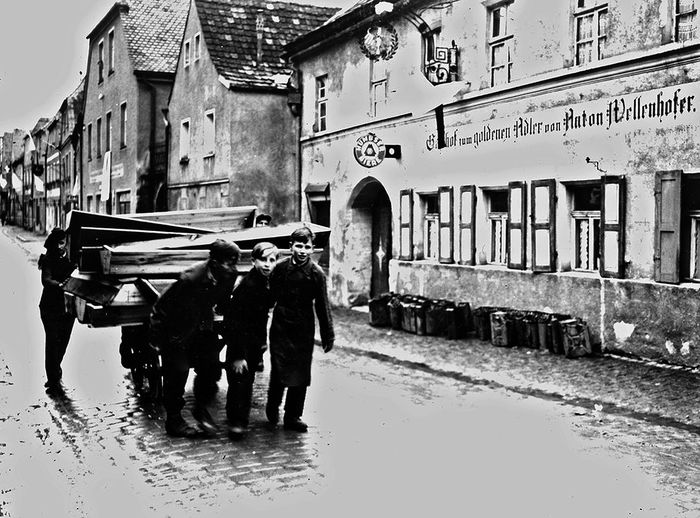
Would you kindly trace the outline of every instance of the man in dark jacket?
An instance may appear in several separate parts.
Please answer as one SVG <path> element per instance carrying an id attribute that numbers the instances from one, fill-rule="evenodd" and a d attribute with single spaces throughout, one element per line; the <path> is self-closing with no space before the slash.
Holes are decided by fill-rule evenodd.
<path id="1" fill-rule="evenodd" d="M 215 306 L 228 303 L 236 276 L 236 266 L 240 253 L 239 248 L 233 243 L 218 239 L 211 246 L 208 260 L 197 264 L 182 273 L 179 279 L 164 291 L 154 305 L 151 313 L 149 334 L 151 345 L 162 354 L 163 368 L 163 401 L 166 412 L 166 432 L 172 436 L 193 437 L 198 432 L 185 421 L 181 414 L 184 403 L 183 395 L 190 367 L 194 367 L 196 375 L 194 382 L 195 406 L 192 413 L 204 432 L 211 433 L 217 431 L 207 407 L 217 392 L 217 384 L 221 374 L 219 359 L 219 338 L 213 328 Z"/>
<path id="2" fill-rule="evenodd" d="M 224 312 L 223 338 L 227 345 L 226 360 L 226 372 L 229 385 L 227 396 L 226 410 L 229 423 L 229 433 L 233 439 L 240 439 L 247 433 L 256 368 L 260 364 L 267 342 L 267 326 L 270 311 L 274 302 L 272 298 L 269 283 L 269 278 L 276 264 L 279 251 L 274 245 L 268 242 L 260 242 L 255 245 L 252 251 L 253 268 L 245 275 L 234 291 L 230 302 Z"/>
<path id="3" fill-rule="evenodd" d="M 323 352 L 330 352 L 334 343 L 334 333 L 329 301 L 327 296 L 325 275 L 321 269 L 312 259 L 314 234 L 309 228 L 303 227 L 294 231 L 290 237 L 291 257 L 279 262 L 271 276 L 270 285 L 275 304 L 270 332 L 271 369 L 266 414 L 271 427 L 275 427 L 279 420 L 279 409 L 286 386 L 287 390 L 285 405 L 284 429 L 306 433 L 308 426 L 301 419 L 303 412 L 307 388 L 311 379 L 311 366 L 315 332 L 314 309 L 319 322 Z"/>

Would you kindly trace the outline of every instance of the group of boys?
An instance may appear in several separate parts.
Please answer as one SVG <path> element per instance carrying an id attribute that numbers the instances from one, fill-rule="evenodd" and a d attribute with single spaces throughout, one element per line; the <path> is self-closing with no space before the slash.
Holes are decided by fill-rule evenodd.
<path id="1" fill-rule="evenodd" d="M 188 269 L 157 300 L 151 313 L 149 335 L 151 346 L 161 355 L 163 371 L 163 402 L 166 413 L 166 432 L 171 436 L 194 437 L 201 434 L 182 417 L 185 387 L 191 367 L 195 371 L 193 416 L 204 434 L 214 434 L 218 428 L 208 409 L 215 397 L 221 373 L 219 358 L 222 338 L 227 347 L 225 366 L 228 382 L 226 409 L 229 435 L 234 439 L 241 439 L 248 431 L 253 385 L 268 339 L 268 321 L 270 309 L 274 307 L 269 333 L 271 369 L 266 408 L 267 426 L 273 430 L 279 424 L 279 410 L 286 388 L 283 422 L 284 429 L 306 433 L 308 426 L 302 419 L 307 388 L 309 384 L 315 331 L 314 309 L 319 322 L 323 352 L 331 351 L 334 341 L 333 326 L 324 273 L 312 259 L 314 234 L 308 227 L 301 227 L 290 235 L 291 256 L 278 262 L 279 250 L 272 243 L 260 242 L 252 250 L 253 268 L 237 282 L 240 251 L 237 244 L 218 239 L 211 245 L 209 259 Z M 223 316 L 223 327 L 214 329 L 214 309 Z"/>

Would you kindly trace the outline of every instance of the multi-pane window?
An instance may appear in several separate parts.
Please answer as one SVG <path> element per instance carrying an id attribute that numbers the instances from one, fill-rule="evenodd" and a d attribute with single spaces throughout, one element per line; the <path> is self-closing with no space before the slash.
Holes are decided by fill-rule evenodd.
<path id="1" fill-rule="evenodd" d="M 92 159 L 92 123 L 87 124 L 87 159 L 90 160 Z"/>
<path id="2" fill-rule="evenodd" d="M 205 155 L 209 155 L 214 154 L 215 148 L 215 113 L 213 109 L 209 111 L 205 112 L 203 133 L 204 135 L 204 151 Z"/>
<path id="3" fill-rule="evenodd" d="M 698 22 L 697 9 L 695 4 L 697 0 L 675 0 L 675 37 L 677 42 L 682 42 L 698 38 Z"/>
<path id="4" fill-rule="evenodd" d="M 88 195 L 86 198 L 86 206 L 87 212 L 92 212 L 93 206 L 93 199 L 92 195 Z"/>
<path id="5" fill-rule="evenodd" d="M 180 159 L 184 159 L 189 157 L 190 149 L 190 119 L 186 119 L 181 121 L 180 134 L 179 149 L 180 155 Z"/>
<path id="6" fill-rule="evenodd" d="M 201 37 L 200 33 L 198 33 L 194 35 L 193 42 L 193 61 L 197 61 L 200 59 L 201 51 Z"/>
<path id="7" fill-rule="evenodd" d="M 438 260 L 439 250 L 439 198 L 437 193 L 425 194 L 420 196 L 423 216 L 423 258 L 429 260 Z"/>
<path id="8" fill-rule="evenodd" d="M 98 118 L 96 121 L 96 155 L 99 159 L 102 153 L 102 119 Z"/>
<path id="9" fill-rule="evenodd" d="M 508 3 L 489 9 L 489 56 L 490 76 L 491 86 L 509 83 L 511 79 L 512 63 L 512 51 L 513 35 L 511 31 L 510 9 L 513 3 Z"/>
<path id="10" fill-rule="evenodd" d="M 104 41 L 100 40 L 98 44 L 98 83 L 102 83 L 104 79 Z"/>
<path id="11" fill-rule="evenodd" d="M 105 151 L 110 151 L 111 149 L 112 122 L 112 113 L 107 111 L 105 122 Z"/>
<path id="12" fill-rule="evenodd" d="M 571 263 L 574 269 L 586 271 L 595 271 L 599 270 L 600 252 L 601 194 L 600 182 L 593 184 L 572 184 L 568 188 L 571 199 L 571 211 L 572 233 L 574 244 L 572 248 L 573 257 Z"/>
<path id="13" fill-rule="evenodd" d="M 681 253 L 684 264 L 682 269 L 683 277 L 695 280 L 700 280 L 700 177 L 693 175 L 684 179 L 683 188 L 683 195 L 685 198 L 684 208 L 681 225 L 684 229 L 685 236 L 681 236 Z"/>
<path id="14" fill-rule="evenodd" d="M 127 103 L 125 102 L 120 105 L 120 147 L 126 147 L 126 133 L 127 111 Z"/>
<path id="15" fill-rule="evenodd" d="M 189 40 L 185 40 L 184 44 L 183 55 L 183 61 L 184 67 L 188 67 L 190 63 L 190 40 L 188 39 Z"/>
<path id="16" fill-rule="evenodd" d="M 376 117 L 383 115 L 384 113 L 387 101 L 387 82 L 386 67 L 384 62 L 371 62 L 370 66 L 371 82 L 371 103 L 370 112 L 371 116 Z"/>
<path id="17" fill-rule="evenodd" d="M 116 208 L 117 214 L 130 214 L 130 191 L 127 191 L 116 192 Z"/>
<path id="18" fill-rule="evenodd" d="M 606 57 L 605 52 L 605 48 L 607 35 L 608 15 L 607 2 L 602 2 L 599 0 L 578 0 L 577 9 L 575 13 L 576 46 L 576 64 L 580 65 L 601 60 Z"/>
<path id="19" fill-rule="evenodd" d="M 327 103 L 327 76 L 316 77 L 316 87 L 315 110 L 315 131 L 326 131 Z"/>
<path id="20" fill-rule="evenodd" d="M 507 265 L 507 232 L 508 210 L 508 191 L 504 189 L 490 190 L 485 192 L 485 198 L 489 223 L 490 245 L 489 262 L 493 264 Z"/>
<path id="21" fill-rule="evenodd" d="M 115 56 L 115 36 L 114 29 L 109 31 L 108 38 L 108 51 L 109 61 L 108 66 L 109 64 L 108 73 L 110 74 L 114 72 Z"/>

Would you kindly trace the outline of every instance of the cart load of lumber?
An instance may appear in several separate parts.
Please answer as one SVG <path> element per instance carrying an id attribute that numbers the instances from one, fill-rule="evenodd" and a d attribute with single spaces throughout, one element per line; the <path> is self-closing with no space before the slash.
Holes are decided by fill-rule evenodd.
<path id="1" fill-rule="evenodd" d="M 241 228 L 216 231 L 190 224 L 191 220 L 183 220 L 181 212 L 193 211 L 176 211 L 172 221 L 180 221 L 188 224 L 175 224 L 160 216 L 147 219 L 136 217 L 113 216 L 75 211 L 71 213 L 67 229 L 71 258 L 77 262 L 78 268 L 64 284 L 66 307 L 79 321 L 92 327 L 103 327 L 139 324 L 147 321 L 151 306 L 162 292 L 179 277 L 182 271 L 208 258 L 210 245 L 218 238 L 234 242 L 242 249 L 237 270 L 244 273 L 252 267 L 251 252 L 257 242 L 266 241 L 274 243 L 284 256 L 289 254 L 289 234 L 303 224 L 298 222 L 269 227 L 246 227 L 253 219 L 256 207 L 233 208 L 246 210 L 248 217 L 237 220 Z M 323 247 L 328 247 L 330 228 L 304 222 L 317 235 L 314 258 L 318 261 Z"/>

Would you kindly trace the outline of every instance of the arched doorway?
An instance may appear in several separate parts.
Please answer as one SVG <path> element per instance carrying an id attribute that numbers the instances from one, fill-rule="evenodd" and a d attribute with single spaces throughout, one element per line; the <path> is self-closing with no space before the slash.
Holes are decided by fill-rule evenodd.
<path id="1" fill-rule="evenodd" d="M 367 259 L 371 264 L 371 271 L 369 291 L 370 298 L 389 291 L 389 261 L 392 255 L 392 236 L 391 231 L 392 219 L 390 199 L 383 185 L 376 179 L 372 177 L 367 177 L 358 183 L 354 189 L 349 199 L 348 206 L 354 211 L 362 212 L 368 227 L 366 231 L 371 232 L 371 245 Z"/>

